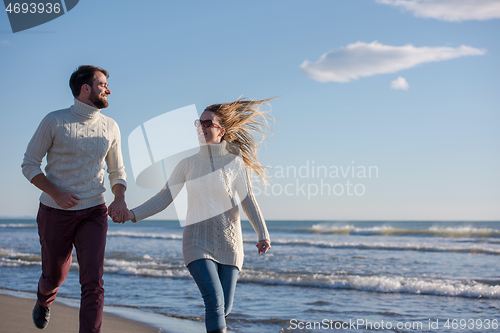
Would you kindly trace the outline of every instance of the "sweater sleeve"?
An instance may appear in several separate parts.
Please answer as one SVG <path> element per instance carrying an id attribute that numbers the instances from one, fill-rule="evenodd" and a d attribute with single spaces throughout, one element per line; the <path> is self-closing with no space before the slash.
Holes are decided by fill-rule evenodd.
<path id="1" fill-rule="evenodd" d="M 41 166 L 42 160 L 52 145 L 57 124 L 57 119 L 53 113 L 48 113 L 44 118 L 39 125 L 27 147 L 21 167 L 24 175 L 30 182 L 37 175 L 43 173 Z"/>
<path id="2" fill-rule="evenodd" d="M 241 201 L 241 205 L 250 222 L 257 234 L 259 240 L 270 239 L 266 224 L 260 209 L 253 193 L 251 182 L 249 175 L 245 167 L 242 167 L 243 170 L 239 173 L 236 179 L 236 190 Z"/>
<path id="3" fill-rule="evenodd" d="M 106 156 L 107 171 L 109 174 L 109 178 L 111 190 L 116 184 L 121 184 L 127 187 L 126 178 L 125 168 L 123 162 L 121 147 L 121 137 L 119 128 L 115 121 L 110 118 L 109 117 L 109 121 L 111 121 L 111 125 L 113 136 L 113 141 L 109 150 Z"/>
<path id="4" fill-rule="evenodd" d="M 169 206 L 184 186 L 185 181 L 186 159 L 183 159 L 174 169 L 168 181 L 161 191 L 140 206 L 132 209 L 136 219 L 133 222 L 139 221 L 156 214 L 162 211 Z"/>

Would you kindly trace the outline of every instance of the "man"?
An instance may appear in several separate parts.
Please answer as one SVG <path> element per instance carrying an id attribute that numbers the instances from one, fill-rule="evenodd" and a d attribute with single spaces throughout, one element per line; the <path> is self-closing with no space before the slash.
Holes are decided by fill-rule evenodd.
<path id="1" fill-rule="evenodd" d="M 119 128 L 114 120 L 101 114 L 100 110 L 108 106 L 107 96 L 111 93 L 107 85 L 108 72 L 102 68 L 86 65 L 79 67 L 71 76 L 69 84 L 74 97 L 74 105 L 66 109 L 51 112 L 42 121 L 28 145 L 22 165 L 23 173 L 29 181 L 42 190 L 37 220 L 42 256 L 42 272 L 38 285 L 37 300 L 32 315 L 35 326 L 40 329 L 46 328 L 49 320 L 49 307 L 55 299 L 59 287 L 65 279 L 71 266 L 73 246 L 75 246 L 78 260 L 81 286 L 80 333 L 100 332 L 102 317 L 104 294 L 102 277 L 107 228 L 107 210 L 104 197 L 104 166 L 107 164 L 111 189 L 115 197 L 108 209 L 118 212 L 117 221 L 122 220 L 127 208 L 125 201 L 126 179 L 122 158 Z M 47 164 L 44 175 L 40 167 L 42 159 L 47 154 Z"/>

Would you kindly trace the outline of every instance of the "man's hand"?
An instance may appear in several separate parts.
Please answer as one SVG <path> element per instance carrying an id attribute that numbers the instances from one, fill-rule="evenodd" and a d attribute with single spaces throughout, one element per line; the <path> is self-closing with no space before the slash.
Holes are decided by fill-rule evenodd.
<path id="1" fill-rule="evenodd" d="M 120 184 L 117 184 L 113 186 L 112 190 L 115 196 L 115 200 L 109 205 L 108 210 L 108 215 L 112 218 L 114 222 L 119 223 L 123 223 L 126 221 L 127 213 L 128 209 L 125 200 L 125 193 L 126 187 Z"/>
<path id="2" fill-rule="evenodd" d="M 53 196 L 53 198 L 60 207 L 64 209 L 68 209 L 73 207 L 77 205 L 78 204 L 78 200 L 80 200 L 76 195 L 69 193 L 63 192 L 59 192 L 59 193 Z"/>
<path id="3" fill-rule="evenodd" d="M 68 209 L 73 207 L 78 204 L 78 200 L 81 200 L 77 196 L 71 193 L 62 192 L 53 184 L 49 181 L 43 173 L 39 174 L 32 178 L 31 182 L 37 187 L 52 197 L 60 207 L 64 209 Z"/>

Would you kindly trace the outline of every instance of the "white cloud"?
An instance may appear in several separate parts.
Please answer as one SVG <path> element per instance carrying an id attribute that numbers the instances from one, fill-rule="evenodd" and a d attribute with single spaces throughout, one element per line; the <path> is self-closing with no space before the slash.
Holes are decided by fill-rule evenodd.
<path id="1" fill-rule="evenodd" d="M 391 82 L 391 87 L 392 89 L 401 90 L 408 90 L 409 88 L 409 84 L 407 83 L 406 79 L 402 77 L 398 77 L 397 79 Z"/>
<path id="2" fill-rule="evenodd" d="M 376 0 L 377 3 L 385 4 L 399 7 L 412 12 L 416 17 L 431 18 L 447 21 L 458 22 L 468 20 L 486 20 L 500 18 L 500 0 Z"/>
<path id="3" fill-rule="evenodd" d="M 306 60 L 302 63 L 300 67 L 306 75 L 315 80 L 321 82 L 348 82 L 362 77 L 366 77 L 378 74 L 391 73 L 410 68 L 423 63 L 443 61 L 464 56 L 477 55 L 483 55 L 486 51 L 463 45 L 457 48 L 445 47 L 416 47 L 410 44 L 403 46 L 396 46 L 384 45 L 375 41 L 369 44 L 362 42 L 358 42 L 323 54 L 317 62 L 313 63 Z"/>

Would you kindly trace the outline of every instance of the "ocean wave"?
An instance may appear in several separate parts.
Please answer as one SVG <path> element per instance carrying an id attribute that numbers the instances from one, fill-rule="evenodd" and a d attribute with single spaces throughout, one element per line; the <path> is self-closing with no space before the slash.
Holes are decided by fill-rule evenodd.
<path id="1" fill-rule="evenodd" d="M 343 276 L 324 274 L 281 274 L 277 273 L 245 270 L 240 273 L 239 281 L 269 285 L 284 285 L 333 289 L 346 289 L 384 293 L 400 293 L 458 297 L 500 299 L 500 285 L 492 285 L 486 284 L 473 280 L 451 280 L 429 279 L 406 277 L 370 276 L 361 276 L 357 275 L 347 276 Z"/>
<path id="2" fill-rule="evenodd" d="M 479 228 L 471 226 L 449 227 L 432 226 L 428 228 L 419 229 L 399 228 L 388 226 L 380 226 L 365 228 L 356 227 L 352 225 L 337 226 L 326 224 L 316 224 L 309 228 L 300 229 L 300 231 L 309 233 L 326 234 L 353 235 L 358 235 L 371 236 L 375 235 L 386 236 L 417 236 L 461 238 L 468 237 L 479 237 L 500 238 L 500 230 L 485 228 Z"/>
<path id="3" fill-rule="evenodd" d="M 6 249 L 0 249 L 0 267 L 11 267 L 30 266 L 34 266 L 41 265 L 41 255 L 39 254 L 26 253 L 16 252 L 12 250 Z"/>
<path id="4" fill-rule="evenodd" d="M 108 237 L 120 237 L 141 238 L 162 239 L 178 240 L 182 240 L 182 236 L 180 235 L 171 234 L 159 233 L 145 233 L 135 232 L 115 231 L 110 231 L 107 233 Z"/>
<path id="5" fill-rule="evenodd" d="M 500 280 L 458 280 L 400 276 L 386 276 L 376 275 L 372 276 L 354 275 L 344 271 L 340 271 L 333 273 L 326 273 L 288 270 L 290 271 L 256 270 L 249 267 L 240 272 L 239 281 L 267 285 L 284 285 L 302 287 L 337 289 L 345 289 L 384 293 L 400 293 L 458 297 L 500 299 Z M 106 257 L 104 264 L 104 271 L 108 274 L 130 275 L 157 278 L 189 279 L 190 275 L 181 258 L 154 258 L 147 254 L 126 256 L 125 259 L 117 259 L 121 256 Z M 0 267 L 41 266 L 41 258 L 39 254 L 21 253 L 10 250 L 0 249 Z M 73 261 L 72 270 L 76 270 L 79 266 Z"/>
<path id="6" fill-rule="evenodd" d="M 124 275 L 134 275 L 146 277 L 157 277 L 180 278 L 189 278 L 189 273 L 182 264 L 166 262 L 163 260 L 153 260 L 147 255 L 148 258 L 142 261 L 135 261 L 112 259 L 105 259 L 104 266 L 104 271 L 108 273 Z"/>
<path id="7" fill-rule="evenodd" d="M 7 224 L 0 224 L 0 228 L 37 228 L 37 224 L 20 224 L 11 223 Z"/>
<path id="8" fill-rule="evenodd" d="M 432 278 L 408 277 L 350 275 L 347 271 L 340 271 L 333 273 L 313 273 L 305 271 L 288 271 L 284 272 L 268 270 L 269 271 L 254 270 L 250 267 L 242 270 L 239 276 L 239 282 L 254 283 L 268 285 L 286 285 L 291 286 L 336 289 L 347 289 L 385 293 L 402 293 L 459 297 L 500 299 L 500 281 L 490 280 L 456 280 Z M 142 260 L 135 260 L 105 259 L 105 272 L 123 275 L 133 275 L 145 277 L 153 277 L 189 279 L 190 275 L 180 259 L 164 259 L 152 258 L 148 255 L 144 255 Z"/>
<path id="9" fill-rule="evenodd" d="M 159 258 L 154 258 L 147 254 L 142 255 L 138 255 L 134 253 L 124 252 L 108 252 L 104 261 L 104 272 L 127 275 L 137 275 L 149 277 L 186 277 L 190 274 L 187 272 L 181 272 L 185 268 L 183 259 L 178 257 L 171 258 L 167 257 Z M 17 252 L 9 249 L 0 249 L 0 267 L 42 266 L 41 255 L 39 254 Z M 79 267 L 74 250 L 73 255 L 71 269 L 76 271 Z"/>
<path id="10" fill-rule="evenodd" d="M 376 250 L 401 251 L 439 252 L 469 253 L 495 255 L 500 255 L 500 249 L 498 248 L 475 245 L 465 246 L 446 246 L 421 243 L 390 243 L 350 242 L 334 242 L 324 241 L 302 240 L 294 239 L 296 240 L 273 240 L 271 245 L 312 246 L 322 248 L 345 249 Z M 245 240 L 245 242 L 255 242 L 250 240 Z"/>
<path id="11" fill-rule="evenodd" d="M 0 258 L 0 267 L 11 267 L 30 266 L 41 266 L 41 261 L 38 262 L 19 259 Z"/>
<path id="12" fill-rule="evenodd" d="M 39 253 L 35 254 L 31 253 L 27 253 L 17 252 L 13 250 L 9 249 L 0 249 L 0 258 L 19 259 L 34 261 L 39 261 L 41 260 L 41 256 Z"/>
<path id="13" fill-rule="evenodd" d="M 34 266 L 42 266 L 41 256 L 40 254 L 26 253 L 16 252 L 12 250 L 6 249 L 0 249 L 0 267 L 11 267 Z M 78 270 L 78 265 L 75 254 L 74 252 L 72 258 L 71 270 Z"/>

